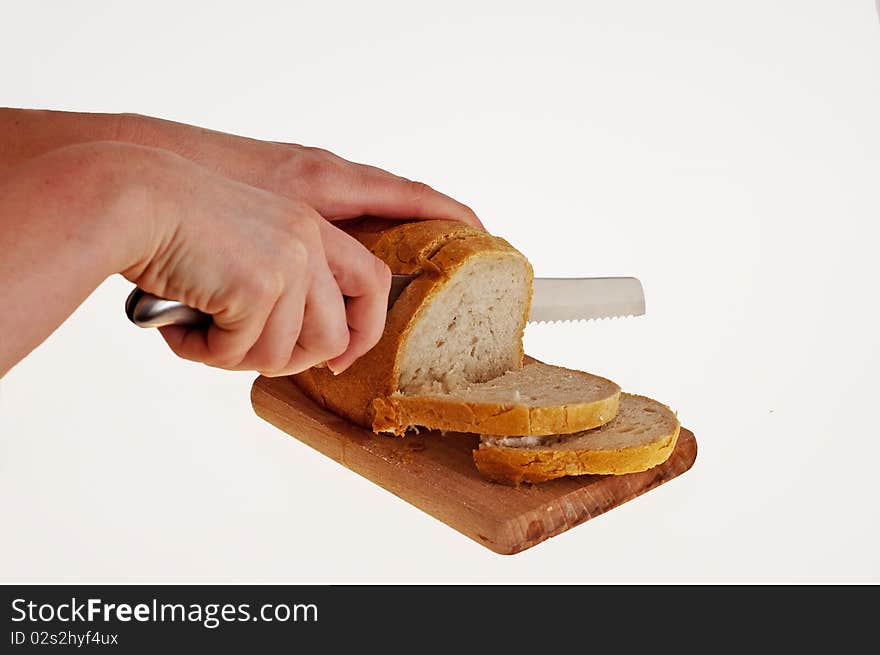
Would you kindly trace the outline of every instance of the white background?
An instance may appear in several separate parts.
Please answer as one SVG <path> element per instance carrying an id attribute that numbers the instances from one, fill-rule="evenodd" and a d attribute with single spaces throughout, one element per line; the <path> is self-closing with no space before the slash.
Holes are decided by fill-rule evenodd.
<path id="1" fill-rule="evenodd" d="M 446 2 L 376 2 L 204 3 L 199 11 L 184 3 L 20 3 L 5 10 L 0 52 L 0 105 L 146 113 L 262 138 L 318 145 L 428 182 L 472 205 L 489 227 L 523 249 L 541 275 L 634 274 L 644 281 L 649 312 L 646 318 L 528 328 L 526 351 L 547 361 L 594 371 L 670 404 L 698 437 L 701 452 L 693 470 L 658 490 L 515 557 L 497 556 L 256 418 L 248 402 L 253 374 L 221 372 L 174 359 L 157 334 L 129 326 L 121 310 L 129 283 L 111 278 L 52 337 L 3 379 L 0 401 L 0 581 L 286 582 L 880 582 L 878 255 L 880 197 L 880 26 L 871 0 L 538 2 Z"/>

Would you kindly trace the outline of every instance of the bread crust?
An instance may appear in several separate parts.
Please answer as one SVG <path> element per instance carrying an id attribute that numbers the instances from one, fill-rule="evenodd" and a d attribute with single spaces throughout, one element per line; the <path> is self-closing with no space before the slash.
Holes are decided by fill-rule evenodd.
<path id="1" fill-rule="evenodd" d="M 523 482 L 538 483 L 561 477 L 590 474 L 618 475 L 645 471 L 666 461 L 674 450 L 680 431 L 680 425 L 676 416 L 669 408 L 655 401 L 639 396 L 622 394 L 621 402 L 625 402 L 627 397 L 649 401 L 661 410 L 657 420 L 663 422 L 662 434 L 650 442 L 617 449 L 564 448 L 564 443 L 557 448 L 541 447 L 515 448 L 482 445 L 479 449 L 473 451 L 473 458 L 480 473 L 491 481 L 511 485 L 518 485 Z M 612 423 L 596 431 L 611 429 Z"/>
<path id="2" fill-rule="evenodd" d="M 453 240 L 475 236 L 484 236 L 488 234 L 458 221 L 440 220 L 403 221 L 375 218 L 366 218 L 339 224 L 345 231 L 356 239 L 377 257 L 386 263 L 394 274 L 416 274 L 422 271 L 425 260 L 429 259 L 444 245 Z"/>
<path id="3" fill-rule="evenodd" d="M 473 257 L 518 256 L 528 264 L 523 255 L 504 240 L 461 223 L 442 220 L 395 222 L 379 219 L 368 219 L 344 225 L 344 229 L 386 263 L 394 274 L 419 274 L 402 292 L 388 313 L 383 334 L 376 346 L 336 377 L 326 368 L 313 368 L 292 377 L 296 384 L 314 401 L 357 424 L 373 429 L 373 400 L 389 397 L 397 391 L 399 373 L 398 360 L 401 345 L 419 318 L 420 311 L 439 290 L 451 274 Z M 521 333 L 525 329 L 527 311 L 521 326 Z M 522 365 L 522 345 L 518 365 Z"/>

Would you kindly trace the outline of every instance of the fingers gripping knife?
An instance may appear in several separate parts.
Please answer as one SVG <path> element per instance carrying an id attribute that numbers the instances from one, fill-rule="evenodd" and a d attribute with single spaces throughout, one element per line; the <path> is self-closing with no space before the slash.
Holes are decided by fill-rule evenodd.
<path id="1" fill-rule="evenodd" d="M 643 315 L 645 311 L 645 301 L 642 286 L 638 279 L 631 277 L 597 277 L 593 278 L 535 278 L 533 284 L 533 297 L 529 322 L 549 322 Z M 197 327 L 208 326 L 212 320 L 210 316 L 181 302 L 159 298 L 136 287 L 127 298 L 125 307 L 128 318 L 139 327 L 160 327 L 170 325 Z M 412 279 L 410 275 L 393 275 L 388 302 L 389 309 Z"/>
<path id="2" fill-rule="evenodd" d="M 211 322 L 211 316 L 178 301 L 163 299 L 136 287 L 127 298 L 125 305 L 126 314 L 132 322 L 140 327 L 161 327 L 171 325 L 179 325 L 193 327 L 207 327 Z M 414 277 L 407 275 L 393 275 L 389 295 L 388 304 L 389 308 Z"/>

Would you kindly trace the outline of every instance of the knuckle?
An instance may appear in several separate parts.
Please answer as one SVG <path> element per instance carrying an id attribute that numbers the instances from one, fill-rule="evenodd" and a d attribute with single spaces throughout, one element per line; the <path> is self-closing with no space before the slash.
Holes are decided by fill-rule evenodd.
<path id="1" fill-rule="evenodd" d="M 382 291 L 387 292 L 390 288 L 392 277 L 391 269 L 385 262 L 377 257 L 373 256 L 371 281 L 375 287 L 377 291 Z"/>
<path id="2" fill-rule="evenodd" d="M 311 217 L 306 216 L 301 219 L 303 233 L 310 243 L 316 243 L 321 241 L 321 230 L 318 222 Z"/>
<path id="3" fill-rule="evenodd" d="M 282 251 L 284 259 L 286 265 L 298 269 L 305 268 L 309 260 L 309 248 L 301 233 L 297 231 L 291 231 L 286 234 Z"/>
<path id="4" fill-rule="evenodd" d="M 421 204 L 427 196 L 433 192 L 433 189 L 425 183 L 419 181 L 409 180 L 407 184 L 412 201 L 417 205 Z"/>
<path id="5" fill-rule="evenodd" d="M 245 277 L 245 281 L 243 285 L 243 289 L 249 301 L 258 303 L 271 301 L 278 297 L 283 289 L 284 285 L 284 279 L 282 275 L 269 271 L 264 271 L 257 273 L 253 273 Z"/>
<path id="6" fill-rule="evenodd" d="M 295 335 L 289 340 L 286 339 L 273 345 L 269 352 L 254 361 L 253 368 L 268 376 L 275 377 L 283 374 L 288 369 L 292 351 L 296 342 L 297 336 Z"/>
<path id="7" fill-rule="evenodd" d="M 360 338 L 357 349 L 356 355 L 359 357 L 373 348 L 379 341 L 382 337 L 383 333 L 383 324 L 377 324 L 370 327 L 370 329 L 360 334 Z"/>
<path id="8" fill-rule="evenodd" d="M 308 268 L 309 258 L 309 250 L 305 244 L 300 240 L 296 240 L 295 242 L 290 244 L 286 255 L 288 259 L 287 264 L 291 267 L 298 273 L 302 272 Z"/>
<path id="9" fill-rule="evenodd" d="M 345 323 L 325 333 L 323 346 L 327 354 L 327 359 L 340 355 L 347 349 L 350 339 L 350 334 Z"/>
<path id="10" fill-rule="evenodd" d="M 291 358 L 299 337 L 301 326 L 297 325 L 290 334 L 286 332 L 283 336 L 276 336 L 270 339 L 264 335 L 261 339 L 260 346 L 251 350 L 247 359 L 249 368 L 258 371 L 262 374 L 271 377 L 275 377 L 288 374 Z"/>
<path id="11" fill-rule="evenodd" d="M 133 144 L 150 142 L 149 136 L 150 126 L 156 121 L 148 116 L 132 112 L 125 112 L 117 114 L 111 116 L 110 120 L 111 132 L 111 138 L 115 141 Z"/>
<path id="12" fill-rule="evenodd" d="M 311 244 L 320 239 L 320 229 L 317 223 L 308 211 L 310 211 L 305 205 L 301 205 L 297 203 L 291 203 L 288 209 L 283 221 L 288 239 L 303 242 L 306 244 Z"/>
<path id="13" fill-rule="evenodd" d="M 298 165 L 298 176 L 302 178 L 311 185 L 324 186 L 328 186 L 332 184 L 339 172 L 339 167 L 330 154 L 316 149 L 310 149 L 307 155 L 302 158 Z"/>
<path id="14" fill-rule="evenodd" d="M 335 154 L 328 150 L 320 147 L 314 146 L 304 146 L 303 149 L 304 152 L 316 159 L 322 159 L 329 160 L 335 158 Z"/>

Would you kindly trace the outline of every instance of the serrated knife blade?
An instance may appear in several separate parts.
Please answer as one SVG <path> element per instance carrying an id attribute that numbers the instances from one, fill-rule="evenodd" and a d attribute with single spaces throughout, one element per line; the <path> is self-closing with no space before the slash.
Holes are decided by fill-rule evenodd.
<path id="1" fill-rule="evenodd" d="M 529 319 L 529 323 L 571 320 L 583 320 L 641 315 L 645 313 L 645 300 L 642 286 L 639 280 L 633 277 L 596 277 L 592 278 L 535 278 L 533 285 L 534 292 Z"/>
<path id="2" fill-rule="evenodd" d="M 583 320 L 644 314 L 645 304 L 641 283 L 636 278 L 628 277 L 594 278 L 534 278 L 533 296 L 529 322 L 549 322 L 569 320 Z M 126 300 L 126 314 L 131 321 L 141 327 L 159 327 L 169 325 L 203 326 L 210 324 L 211 317 L 178 301 L 162 299 L 136 287 Z M 388 302 L 389 309 L 414 277 L 407 275 L 393 275 Z"/>

